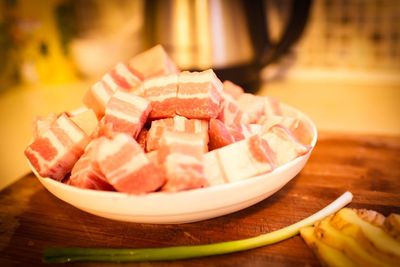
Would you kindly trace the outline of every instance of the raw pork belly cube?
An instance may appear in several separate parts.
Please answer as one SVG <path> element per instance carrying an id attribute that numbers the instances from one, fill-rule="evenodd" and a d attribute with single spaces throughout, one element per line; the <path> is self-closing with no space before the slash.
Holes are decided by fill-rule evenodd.
<path id="1" fill-rule="evenodd" d="M 275 155 L 269 146 L 267 142 L 258 135 L 254 135 L 246 139 L 223 147 L 209 152 L 204 155 L 206 159 L 204 168 L 205 168 L 207 175 L 206 179 L 211 179 L 211 183 L 222 183 L 225 181 L 231 182 L 244 179 L 272 171 L 276 165 Z M 222 176 L 221 180 L 219 182 L 217 176 Z M 218 164 L 217 164 L 211 159 L 215 159 Z M 216 155 L 207 155 L 210 153 L 215 154 Z"/>
<path id="2" fill-rule="evenodd" d="M 241 111 L 248 115 L 248 123 L 257 123 L 260 118 L 264 115 L 265 111 L 265 102 L 266 102 L 264 97 L 258 96 L 252 94 L 246 93 L 244 93 L 239 96 L 237 100 L 237 103 Z"/>
<path id="3" fill-rule="evenodd" d="M 34 122 L 34 126 L 33 135 L 34 138 L 38 138 L 39 137 L 49 130 L 52 124 L 56 121 L 57 117 L 55 114 L 50 114 L 50 115 L 43 117 L 37 117 Z"/>
<path id="4" fill-rule="evenodd" d="M 190 134 L 198 134 L 202 137 L 204 145 L 203 147 L 203 151 L 206 152 L 208 151 L 208 144 L 209 140 L 208 129 L 208 121 L 204 120 L 196 119 L 188 119 L 184 117 L 180 116 L 175 116 L 173 119 L 174 124 L 173 127 L 173 131 L 189 133 Z"/>
<path id="5" fill-rule="evenodd" d="M 151 101 L 152 110 L 149 116 L 150 119 L 155 119 L 166 118 L 175 116 L 176 108 L 176 101 L 178 86 L 178 77 L 175 73 L 170 75 L 157 77 L 144 81 L 144 96 L 147 100 Z"/>
<path id="6" fill-rule="evenodd" d="M 42 177 L 49 177 L 60 181 L 69 173 L 76 162 L 83 153 L 86 145 L 89 141 L 88 136 L 73 122 L 64 114 L 61 114 L 53 123 L 48 130 L 38 137 L 26 148 L 25 153 L 31 164 Z"/>
<path id="7" fill-rule="evenodd" d="M 171 59 L 161 45 L 157 45 L 135 56 L 130 60 L 128 64 L 131 69 L 140 74 L 143 79 L 145 80 L 153 77 L 165 75 L 180 72 L 176 65 Z"/>
<path id="8" fill-rule="evenodd" d="M 95 131 L 98 125 L 98 120 L 94 111 L 90 109 L 85 109 L 80 112 L 75 114 L 71 114 L 70 118 L 73 122 L 85 132 L 88 136 L 92 136 L 92 135 Z"/>
<path id="9" fill-rule="evenodd" d="M 191 133 L 201 133 L 205 144 L 204 150 L 207 151 L 208 137 L 208 122 L 204 120 L 190 119 L 180 116 L 175 116 L 174 118 L 170 118 L 152 121 L 147 137 L 146 146 L 146 151 L 150 151 L 155 150 L 159 148 L 159 143 L 162 136 L 165 131 L 173 131 Z"/>
<path id="10" fill-rule="evenodd" d="M 109 102 L 107 103 L 103 120 L 104 124 L 112 124 L 112 130 L 116 132 L 122 132 L 127 134 L 136 138 L 144 125 L 151 110 L 151 106 L 149 101 L 141 97 L 125 92 L 121 91 L 117 91 L 111 98 Z"/>
<path id="11" fill-rule="evenodd" d="M 111 71 L 104 75 L 102 79 L 112 88 L 115 90 L 120 89 L 126 91 L 131 91 L 141 83 L 141 79 L 137 73 L 135 76 L 135 74 L 126 64 L 122 63 L 118 63 Z"/>
<path id="12" fill-rule="evenodd" d="M 270 147 L 275 154 L 276 155 L 277 165 L 280 166 L 300 156 L 305 154 L 309 151 L 310 147 L 302 144 L 293 136 L 289 129 L 281 125 L 277 124 L 272 127 L 266 132 L 262 134 L 262 138 L 267 141 Z"/>
<path id="13" fill-rule="evenodd" d="M 222 99 L 222 84 L 213 71 L 211 69 L 201 72 L 188 72 L 186 71 L 179 74 L 179 86 L 178 86 L 176 114 L 189 118 L 206 119 L 215 118 L 218 116 L 220 109 L 220 103 Z"/>
<path id="14" fill-rule="evenodd" d="M 229 126 L 225 124 L 221 121 L 217 119 L 210 119 L 209 126 L 209 150 L 212 150 L 223 147 L 230 144 L 234 142 L 240 141 L 247 138 L 260 133 L 262 129 L 262 126 L 257 124 L 234 124 Z"/>
<path id="15" fill-rule="evenodd" d="M 243 88 L 239 86 L 228 80 L 227 80 L 223 82 L 223 89 L 225 93 L 229 95 L 235 99 L 236 99 L 241 95 L 245 92 L 244 91 Z"/>
<path id="16" fill-rule="evenodd" d="M 95 155 L 96 156 L 99 145 L 105 137 L 100 137 L 102 138 L 92 140 L 87 146 L 84 153 L 80 158 L 75 164 L 71 171 L 71 175 L 68 182 L 71 185 L 81 188 L 99 190 L 114 191 L 114 188 L 110 185 L 101 171 L 98 165 L 95 160 Z"/>
<path id="17" fill-rule="evenodd" d="M 212 150 L 220 148 L 233 143 L 235 142 L 235 140 L 233 136 L 230 132 L 226 125 L 224 123 L 217 119 L 210 119 L 209 126 L 209 145 L 208 143 L 209 150 Z"/>
<path id="18" fill-rule="evenodd" d="M 253 131 L 253 127 L 250 126 L 254 124 L 242 124 L 244 123 L 236 125 L 228 126 L 227 128 L 229 132 L 234 139 L 235 142 L 240 141 L 249 137 L 255 134 Z"/>
<path id="19" fill-rule="evenodd" d="M 222 97 L 223 95 L 223 100 L 221 104 L 221 109 L 218 118 L 220 120 L 225 124 L 229 126 L 232 125 L 237 125 L 243 123 L 248 123 L 249 119 L 248 115 L 242 111 L 238 105 L 237 101 L 229 95 L 223 92 Z"/>
<path id="20" fill-rule="evenodd" d="M 151 126 L 147 134 L 146 147 L 146 151 L 148 152 L 156 150 L 159 148 L 159 143 L 164 131 L 168 130 L 172 131 L 174 127 L 174 123 L 173 118 L 167 118 L 165 119 L 155 120 L 151 122 Z"/>
<path id="21" fill-rule="evenodd" d="M 207 181 L 209 186 L 212 186 L 221 184 L 228 183 L 228 181 L 226 176 L 222 167 L 222 163 L 220 160 L 218 152 L 215 150 L 204 154 L 203 157 L 203 163 L 204 175 Z"/>
<path id="22" fill-rule="evenodd" d="M 96 158 L 97 163 L 101 171 L 105 176 L 107 180 L 117 191 L 135 194 L 140 194 L 152 192 L 157 190 L 165 183 L 165 176 L 161 169 L 153 164 L 146 155 L 138 143 L 134 139 L 127 135 L 122 133 L 118 133 L 111 139 L 103 139 L 98 148 Z"/>
<path id="23" fill-rule="evenodd" d="M 113 94 L 114 94 L 115 90 L 113 89 L 103 81 L 99 81 L 94 84 L 85 94 L 83 101 L 83 102 L 87 108 L 93 109 L 96 114 L 98 118 L 101 118 L 104 114 L 105 107 L 108 102 Z"/>
<path id="24" fill-rule="evenodd" d="M 286 116 L 269 116 L 262 124 L 262 132 L 266 132 L 267 131 L 272 127 L 278 124 L 279 124 L 289 129 L 290 131 L 293 135 L 299 142 L 303 144 L 308 145 L 311 143 L 312 138 L 312 134 L 311 129 L 307 126 L 305 122 L 298 118 Z"/>
<path id="25" fill-rule="evenodd" d="M 142 128 L 137 138 L 136 139 L 136 140 L 138 143 L 142 148 L 144 150 L 146 149 L 146 145 L 147 139 L 148 129 L 144 128 Z"/>
<path id="26" fill-rule="evenodd" d="M 182 132 L 174 132 L 166 131 L 163 135 L 161 140 L 160 147 L 158 151 L 158 162 L 160 162 L 164 168 L 167 180 L 161 191 L 175 192 L 183 190 L 192 189 L 206 186 L 208 181 L 204 178 L 202 157 L 204 153 L 204 139 L 202 134 L 193 134 Z"/>

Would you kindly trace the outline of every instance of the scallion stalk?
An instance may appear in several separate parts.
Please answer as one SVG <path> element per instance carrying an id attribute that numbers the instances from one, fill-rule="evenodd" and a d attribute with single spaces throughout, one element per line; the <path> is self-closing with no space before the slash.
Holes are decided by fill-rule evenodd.
<path id="1" fill-rule="evenodd" d="M 259 235 L 255 237 L 240 240 L 200 245 L 178 246 L 159 248 L 126 248 L 122 249 L 116 248 L 80 248 L 76 247 L 66 248 L 48 248 L 44 250 L 43 261 L 47 263 L 60 263 L 89 261 L 104 262 L 131 262 L 158 261 L 177 260 L 225 254 L 247 250 L 279 242 L 289 238 L 298 234 L 301 228 L 312 225 L 317 221 L 322 219 L 336 212 L 351 202 L 353 196 L 350 192 L 346 192 L 333 202 L 318 212 L 294 224 L 272 232 Z"/>

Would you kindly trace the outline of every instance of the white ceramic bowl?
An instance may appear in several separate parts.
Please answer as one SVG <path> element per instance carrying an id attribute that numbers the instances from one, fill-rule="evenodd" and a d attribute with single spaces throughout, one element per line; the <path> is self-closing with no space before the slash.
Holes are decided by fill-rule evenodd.
<path id="1" fill-rule="evenodd" d="M 47 190 L 60 199 L 86 212 L 103 217 L 115 220 L 142 223 L 154 223 L 158 224 L 177 223 L 186 223 L 204 220 L 228 214 L 246 208 L 263 200 L 270 196 L 280 189 L 299 173 L 306 163 L 312 151 L 311 149 L 308 153 L 285 164 L 268 173 L 232 183 L 185 191 L 175 193 L 159 192 L 142 195 L 130 195 L 125 193 L 98 191 L 78 188 L 58 182 L 50 178 L 41 178 L 35 170 L 31 168 L 40 181 Z M 317 140 L 317 130 L 315 125 L 309 117 L 294 108 L 284 104 L 284 113 L 294 115 L 301 118 L 311 129 L 313 136 L 311 144 L 312 149 L 315 145 Z"/>

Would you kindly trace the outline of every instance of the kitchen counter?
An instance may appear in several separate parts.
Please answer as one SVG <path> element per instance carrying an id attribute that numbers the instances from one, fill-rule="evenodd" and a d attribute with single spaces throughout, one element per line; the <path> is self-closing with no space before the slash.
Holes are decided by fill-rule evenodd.
<path id="1" fill-rule="evenodd" d="M 400 137 L 352 134 L 333 134 L 322 131 L 317 144 L 307 164 L 300 174 L 274 195 L 247 209 L 224 216 L 200 222 L 186 224 L 162 225 L 116 222 L 86 213 L 58 199 L 48 192 L 32 174 L 28 174 L 0 192 L 0 266 L 18 265 L 25 266 L 41 265 L 42 250 L 47 247 L 63 246 L 104 247 L 157 247 L 202 244 L 240 239 L 255 236 L 281 228 L 294 223 L 320 210 L 347 190 L 354 194 L 354 200 L 348 207 L 371 209 L 378 211 L 386 216 L 392 213 L 400 213 Z M 239 253 L 181 261 L 150 263 L 142 263 L 134 266 L 297 266 L 321 266 L 299 235 L 279 243 Z M 95 266 L 95 264 L 84 264 L 81 266 Z M 111 264 L 101 266 L 117 266 Z"/>
<path id="2" fill-rule="evenodd" d="M 328 81 L 301 81 L 292 79 L 281 82 L 271 82 L 262 87 L 259 94 L 275 96 L 282 101 L 292 105 L 307 113 L 315 122 L 320 131 L 326 131 L 344 133 L 375 134 L 384 135 L 400 135 L 400 83 L 364 83 Z M 23 152 L 31 137 L 32 129 L 32 122 L 36 116 L 46 115 L 52 112 L 56 113 L 76 108 L 82 105 L 81 99 L 91 82 L 77 82 L 65 85 L 41 86 L 37 85 L 16 87 L 0 94 L 0 122 L 2 126 L 0 133 L 0 189 L 11 183 L 29 172 L 29 168 L 24 157 Z"/>

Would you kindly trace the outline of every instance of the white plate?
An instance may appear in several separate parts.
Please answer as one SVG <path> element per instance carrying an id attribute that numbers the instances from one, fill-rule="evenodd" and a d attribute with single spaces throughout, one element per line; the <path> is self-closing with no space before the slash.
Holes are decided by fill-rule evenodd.
<path id="1" fill-rule="evenodd" d="M 186 223 L 204 220 L 228 214 L 246 208 L 263 200 L 270 196 L 280 189 L 299 173 L 306 163 L 312 151 L 312 148 L 308 153 L 285 164 L 268 173 L 232 183 L 174 193 L 159 192 L 142 195 L 132 195 L 116 192 L 111 192 L 82 189 L 61 183 L 49 178 L 41 178 L 34 168 L 30 167 L 47 190 L 60 199 L 86 212 L 103 217 L 115 220 L 142 223 L 154 223 L 158 224 L 177 223 Z M 294 115 L 301 118 L 310 128 L 313 134 L 311 145 L 315 146 L 317 139 L 317 130 L 315 125 L 309 117 L 297 110 L 287 105 L 283 105 L 284 113 Z"/>

